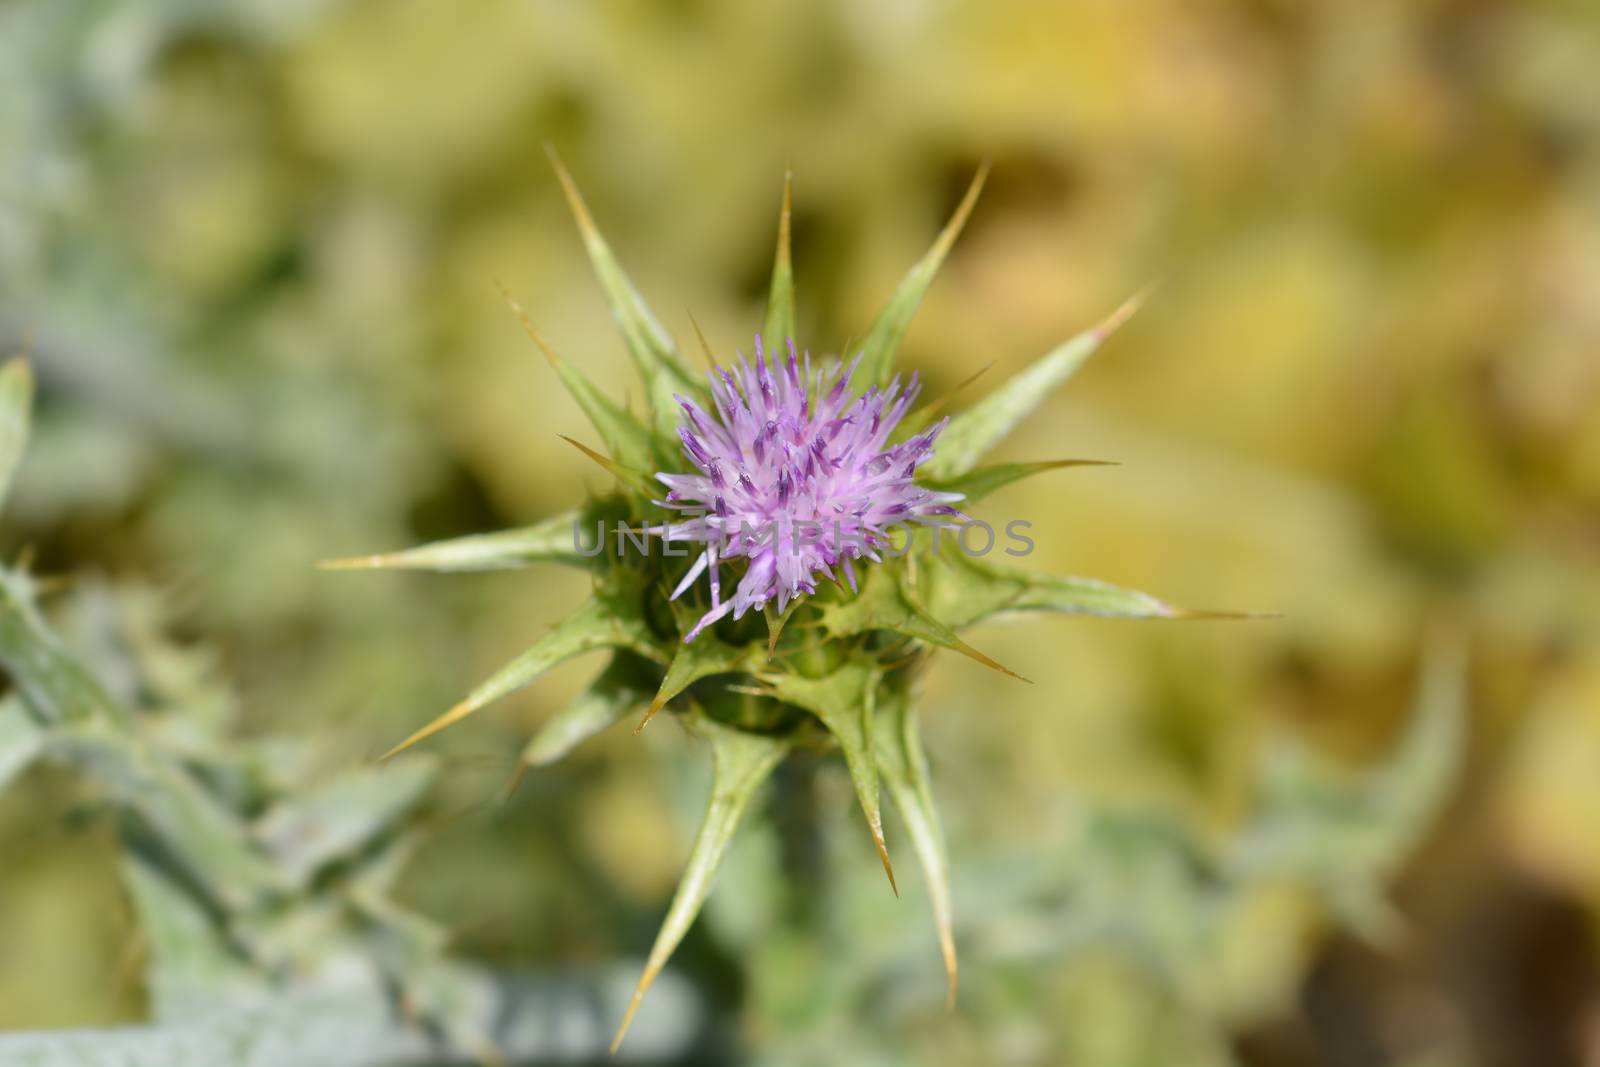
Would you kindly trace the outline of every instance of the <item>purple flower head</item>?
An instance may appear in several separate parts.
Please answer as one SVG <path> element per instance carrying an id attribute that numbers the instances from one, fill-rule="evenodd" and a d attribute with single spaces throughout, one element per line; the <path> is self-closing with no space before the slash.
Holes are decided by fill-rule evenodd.
<path id="1" fill-rule="evenodd" d="M 800 361 L 790 340 L 787 362 L 765 354 L 758 335 L 754 368 L 741 357 L 735 368 L 710 372 L 714 415 L 679 396 L 685 417 L 679 429 L 685 456 L 698 474 L 657 473 L 669 492 L 662 505 L 694 516 L 654 528 L 667 541 L 692 541 L 707 545 L 672 595 L 679 596 L 705 571 L 710 571 L 711 607 L 684 639 L 692 640 L 707 626 L 731 612 L 735 619 L 775 598 L 780 612 L 798 597 L 815 592 L 818 575 L 836 582 L 835 567 L 855 589 L 854 559 L 879 560 L 894 525 L 948 523 L 962 494 L 936 492 L 914 484 L 914 470 L 929 457 L 944 422 L 893 446 L 887 440 L 920 391 L 915 374 L 903 389 L 898 377 L 885 389 L 874 386 L 853 398 L 848 384 L 857 361 L 812 372 L 809 354 Z M 718 568 L 722 560 L 745 558 L 749 563 L 730 600 L 723 600 Z"/>

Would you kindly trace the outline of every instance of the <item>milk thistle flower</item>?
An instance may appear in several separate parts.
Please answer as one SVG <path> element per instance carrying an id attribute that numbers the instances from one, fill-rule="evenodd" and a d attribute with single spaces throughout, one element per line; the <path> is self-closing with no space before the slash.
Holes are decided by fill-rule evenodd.
<path id="1" fill-rule="evenodd" d="M 891 540 L 890 528 L 913 523 L 948 524 L 962 493 L 930 490 L 913 482 L 918 467 L 933 455 L 934 442 L 948 420 L 895 445 L 887 442 L 921 389 L 915 374 L 904 389 L 897 377 L 885 390 L 871 385 L 858 398 L 850 395 L 851 376 L 860 357 L 849 366 L 813 372 L 808 353 L 803 367 L 789 338 L 787 361 L 768 358 L 758 334 L 754 369 L 742 359 L 734 369 L 709 372 L 714 418 L 691 399 L 678 397 L 685 419 L 678 431 L 686 458 L 700 474 L 657 473 L 656 478 L 670 489 L 661 506 L 695 514 L 694 518 L 656 528 L 667 539 L 707 543 L 672 595 L 676 599 L 703 572 L 710 569 L 711 606 L 684 638 L 691 642 L 705 627 L 731 613 L 735 619 L 775 598 L 779 613 L 800 596 L 815 593 L 817 576 L 835 580 L 838 567 L 853 590 L 858 588 L 852 561 L 863 557 L 876 562 Z M 720 561 L 741 558 L 750 561 L 731 599 L 722 601 L 717 571 Z"/>
<path id="2" fill-rule="evenodd" d="M 719 368 L 702 335 L 699 344 L 713 371 L 704 383 L 687 369 L 673 342 L 627 278 L 565 169 L 551 157 L 583 241 L 645 391 L 646 411 L 637 414 L 616 403 L 553 349 L 508 293 L 507 300 L 598 433 L 605 449 L 571 442 L 615 477 L 617 490 L 534 526 L 331 562 L 333 569 L 494 570 L 552 561 L 589 571 L 595 593 L 555 628 L 390 753 L 409 747 L 529 683 L 556 664 L 587 651 L 609 650 L 610 661 L 581 696 L 545 724 L 522 753 L 518 771 L 549 764 L 610 725 L 642 711 L 639 729 L 663 709 L 710 745 L 714 779 L 707 811 L 617 1037 L 620 1042 L 642 998 L 697 916 L 729 841 L 760 786 L 789 751 L 826 742 L 842 756 L 889 886 L 898 892 L 881 816 L 880 792 L 888 792 L 926 881 L 952 1001 L 956 991 L 956 952 L 947 858 L 915 715 L 915 685 L 933 651 L 946 648 L 1017 677 L 957 635 L 964 627 L 999 618 L 1044 612 L 1152 619 L 1196 617 L 1149 595 L 1090 579 L 1049 576 L 937 549 L 937 527 L 966 520 L 957 510 L 1018 479 L 1091 460 L 978 463 L 1137 308 L 1139 298 L 1042 356 L 964 411 L 940 419 L 941 404 L 919 406 L 916 375 L 903 387 L 892 371 L 894 354 L 917 307 L 976 201 L 985 176 L 981 170 L 945 228 L 900 284 L 845 366 L 818 367 L 796 355 L 789 184 L 786 180 L 767 313 L 753 360 Z M 580 550 L 575 528 L 608 520 L 661 541 L 663 551 L 611 555 Z M 720 576 L 725 566 L 737 577 L 725 599 Z M 697 554 L 664 551 L 679 542 L 703 546 Z M 690 592 L 708 575 L 706 600 Z"/>

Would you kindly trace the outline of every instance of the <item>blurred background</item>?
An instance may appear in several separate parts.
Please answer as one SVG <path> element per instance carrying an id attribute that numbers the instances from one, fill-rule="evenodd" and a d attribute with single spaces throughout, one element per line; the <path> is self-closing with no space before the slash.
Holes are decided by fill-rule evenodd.
<path id="1" fill-rule="evenodd" d="M 719 356 L 748 348 L 760 321 L 784 171 L 792 167 L 801 344 L 831 354 L 863 330 L 987 159 L 989 186 L 901 350 L 938 396 L 991 362 L 990 385 L 1160 278 L 1148 306 L 1006 446 L 1006 459 L 1105 458 L 1121 467 L 1049 474 L 998 493 L 982 514 L 1034 522 L 1034 566 L 1126 583 L 1189 606 L 1282 613 L 1268 622 L 1165 625 L 1057 619 L 979 632 L 972 640 L 1036 682 L 1028 687 L 943 659 L 927 684 L 925 730 L 951 846 L 965 989 L 950 1014 L 922 891 L 889 897 L 836 763 L 785 768 L 676 965 L 722 1038 L 695 1063 L 1600 1065 L 1600 10 L 1581 0 L 1174 0 L 574 3 L 557 0 L 3 0 L 0 4 L 0 347 L 29 353 L 41 385 L 35 435 L 1 542 L 40 570 L 160 596 L 183 638 L 218 650 L 244 732 L 312 734 L 327 774 L 365 762 L 439 712 L 587 595 L 586 579 L 552 569 L 456 577 L 318 573 L 314 561 L 535 521 L 604 484 L 555 434 L 589 431 L 494 289 L 502 281 L 561 351 L 615 393 L 637 389 L 544 152 L 557 147 L 634 279 L 682 345 L 694 314 Z M 525 737 L 596 669 L 584 660 L 436 739 L 445 768 L 401 896 L 450 927 L 461 956 L 558 972 L 640 957 L 671 894 L 702 799 L 704 754 L 678 729 L 612 733 L 499 800 Z M 0 798 L 0 1029 L 102 1025 L 142 1018 L 138 937 L 117 878 L 114 837 L 69 776 L 35 769 Z M 1463 633 L 1469 652 L 1465 751 L 1407 733 L 1429 633 Z M 1416 797 L 1338 822 L 1279 786 L 1287 765 L 1339 783 L 1418 781 Z M 1206 856 L 1257 837 L 1289 841 L 1307 860 L 1219 878 Z M 1391 894 L 1341 910 L 1337 880 L 1358 866 Z"/>

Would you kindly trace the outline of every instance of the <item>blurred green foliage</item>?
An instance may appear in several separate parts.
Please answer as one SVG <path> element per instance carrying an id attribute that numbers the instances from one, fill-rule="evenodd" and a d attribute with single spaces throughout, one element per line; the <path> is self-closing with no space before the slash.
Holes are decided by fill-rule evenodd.
<path id="1" fill-rule="evenodd" d="M 1264 626 L 1140 630 L 1086 619 L 974 636 L 1038 685 L 1004 687 L 974 665 L 942 661 L 927 682 L 925 736 L 945 800 L 969 989 L 944 1015 L 920 897 L 895 902 L 860 843 L 841 766 L 779 775 L 773 827 L 736 854 L 680 964 L 732 1034 L 773 1062 L 1166 1063 L 1147 1038 L 1263 1063 L 1575 1063 L 1592 1046 L 1600 784 L 1600 19 L 1586 3 L 1094 0 L 1066 3 L 644 3 L 13 0 L 0 6 L 0 341 L 29 352 L 42 387 L 35 436 L 8 507 L 7 558 L 33 549 L 35 572 L 158 590 L 163 614 L 212 644 L 238 687 L 238 732 L 315 738 L 310 759 L 329 777 L 376 754 L 523 647 L 586 594 L 584 580 L 535 569 L 504 577 L 335 579 L 312 569 L 319 558 L 528 523 L 570 504 L 600 479 L 553 436 L 584 425 L 493 290 L 503 281 L 561 350 L 600 382 L 632 381 L 542 151 L 558 145 L 636 280 L 682 341 L 690 308 L 719 352 L 747 345 L 760 324 L 782 173 L 794 169 L 799 335 L 816 352 L 858 335 L 986 158 L 989 186 L 901 350 L 939 394 L 991 361 L 1007 374 L 1159 276 L 1153 301 L 1001 457 L 1097 456 L 1121 468 L 1048 475 L 999 490 L 983 514 L 1034 521 L 1039 568 L 1102 575 L 1186 603 L 1282 611 Z M 495 803 L 531 726 L 567 701 L 591 667 L 584 663 L 445 737 L 426 841 L 396 891 L 452 930 L 459 954 L 498 965 L 569 965 L 642 953 L 681 864 L 704 782 L 676 780 L 689 741 L 674 732 L 611 736 Z M 1408 931 L 1381 957 L 1353 947 L 1292 891 L 1250 896 L 1242 923 L 1185 948 L 1201 964 L 1174 1016 L 1170 980 L 1146 974 L 1138 954 L 1005 948 L 1047 945 L 1019 897 L 1080 892 L 1181 927 L 1153 937 L 1170 967 L 1216 874 L 1196 840 L 1225 851 L 1321 806 L 1259 771 L 1288 734 L 1358 778 L 1399 733 L 1430 620 L 1457 627 L 1472 650 L 1471 747 L 1448 810 L 1410 861 L 1377 864 L 1399 883 L 1399 917 L 1359 916 Z M 135 925 L 117 885 L 116 841 L 71 776 L 35 766 L 0 796 L 0 1027 L 87 1025 L 141 1017 Z M 1339 868 L 1370 847 L 1335 834 L 1309 869 Z"/>

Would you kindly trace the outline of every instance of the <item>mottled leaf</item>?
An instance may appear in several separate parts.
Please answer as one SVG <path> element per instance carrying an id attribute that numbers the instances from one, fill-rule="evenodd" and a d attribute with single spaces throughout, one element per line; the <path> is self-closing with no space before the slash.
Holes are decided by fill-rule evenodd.
<path id="1" fill-rule="evenodd" d="M 545 636 L 471 692 L 467 698 L 390 750 L 383 758 L 389 758 L 461 720 L 490 703 L 525 686 L 554 665 L 585 652 L 603 648 L 625 648 L 646 656 L 656 655 L 638 598 L 621 591 L 596 595 L 563 620 Z"/>
<path id="2" fill-rule="evenodd" d="M 924 875 L 937 928 L 941 953 L 947 974 L 949 1003 L 953 1006 L 957 987 L 957 961 L 953 933 L 953 912 L 948 863 L 942 826 L 931 793 L 927 766 L 920 739 L 917 717 L 903 679 L 883 689 L 879 726 L 875 737 L 879 774 L 903 822 Z"/>
<path id="3" fill-rule="evenodd" d="M 711 741 L 713 757 L 712 794 L 682 877 L 612 1045 L 613 1053 L 620 1045 L 646 992 L 689 929 L 710 891 L 714 876 L 739 822 L 759 786 L 764 782 L 790 746 L 786 740 L 730 728 L 705 717 L 697 717 L 697 729 Z"/>
<path id="4" fill-rule="evenodd" d="M 670 338 L 625 274 L 606 241 L 595 224 L 570 174 L 552 150 L 551 160 L 581 234 L 585 247 L 628 351 L 644 381 L 656 431 L 664 439 L 673 437 L 680 411 L 674 393 L 699 392 L 700 385 L 680 362 Z"/>
<path id="5" fill-rule="evenodd" d="M 976 203 L 988 172 L 987 162 L 979 169 L 961 202 L 930 248 L 906 275 L 870 329 L 860 346 L 861 358 L 856 380 L 863 385 L 887 383 L 892 376 L 895 354 L 920 303 Z"/>
<path id="6" fill-rule="evenodd" d="M 1108 319 L 1057 347 L 963 412 L 953 417 L 938 439 L 934 455 L 921 468 L 923 476 L 931 481 L 947 481 L 967 472 L 1044 401 L 1051 391 L 1074 373 L 1122 323 L 1136 311 L 1145 296 L 1142 292 L 1122 305 Z"/>

